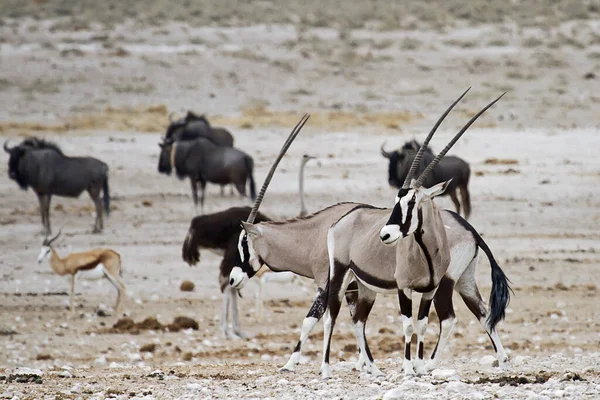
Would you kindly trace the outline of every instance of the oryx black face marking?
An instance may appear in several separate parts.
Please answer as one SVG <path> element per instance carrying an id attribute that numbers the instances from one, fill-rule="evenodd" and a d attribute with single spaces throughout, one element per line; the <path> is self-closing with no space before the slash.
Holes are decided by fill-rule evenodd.
<path id="1" fill-rule="evenodd" d="M 252 278 L 256 273 L 250 264 L 250 255 L 247 234 L 244 234 L 241 242 L 239 248 L 236 258 L 236 265 L 240 267 L 245 274 L 249 277 L 247 278 Z"/>
<path id="2" fill-rule="evenodd" d="M 410 193 L 411 189 L 400 189 L 397 196 L 398 200 L 394 206 L 392 213 L 386 225 L 398 225 L 403 236 L 404 237 L 409 234 L 413 216 L 413 211 L 416 206 L 416 193 L 413 189 L 412 196 Z M 402 201 L 408 194 L 410 198 L 405 206 Z"/>

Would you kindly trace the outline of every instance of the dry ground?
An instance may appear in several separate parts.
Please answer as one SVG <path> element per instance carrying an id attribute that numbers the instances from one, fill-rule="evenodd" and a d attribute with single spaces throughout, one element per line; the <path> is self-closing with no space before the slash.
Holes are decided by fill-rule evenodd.
<path id="1" fill-rule="evenodd" d="M 229 14 L 210 25 L 192 17 L 166 21 L 104 19 L 99 12 L 65 18 L 51 0 L 22 17 L 5 1 L 0 9 L 6 15 L 0 27 L 0 141 L 35 134 L 58 142 L 67 154 L 92 154 L 110 164 L 113 211 L 102 235 L 92 235 L 91 201 L 54 198 L 51 217 L 54 229 L 63 228 L 60 254 L 106 245 L 122 253 L 129 296 L 126 313 L 137 323 L 150 316 L 167 325 L 177 316 L 188 316 L 199 322 L 199 331 L 109 333 L 119 317 L 110 311 L 115 295 L 109 284 L 78 284 L 76 316 L 70 318 L 66 310 L 66 282 L 35 262 L 42 239 L 35 195 L 20 191 L 3 168 L 0 173 L 0 241 L 1 249 L 0 380 L 21 367 L 41 369 L 43 384 L 0 382 L 0 398 L 441 398 L 598 398 L 600 378 L 598 278 L 600 271 L 598 126 L 600 31 L 593 8 L 572 16 L 556 5 L 552 15 L 532 21 L 515 11 L 512 22 L 484 15 L 467 22 L 450 7 L 436 23 L 408 17 L 390 26 L 376 12 L 367 23 L 356 24 L 355 10 L 347 13 L 346 22 L 319 23 L 296 9 L 268 21 L 258 13 L 236 19 Z M 357 351 L 345 310 L 337 327 L 333 349 L 333 381 L 323 382 L 318 375 L 322 330 L 314 332 L 298 372 L 289 375 L 276 372 L 290 353 L 315 290 L 311 284 L 271 284 L 266 288 L 267 312 L 263 321 L 254 320 L 254 285 L 249 284 L 241 301 L 243 325 L 250 339 L 225 340 L 219 336 L 220 295 L 217 284 L 218 257 L 204 252 L 199 267 L 190 268 L 180 260 L 180 247 L 193 211 L 187 183 L 157 173 L 158 140 L 166 127 L 168 112 L 191 108 L 233 131 L 237 146 L 255 157 L 257 182 L 261 182 L 281 142 L 302 112 L 311 111 L 314 116 L 282 162 L 264 202 L 263 210 L 276 219 L 298 214 L 297 169 L 302 153 L 317 155 L 321 164 L 308 164 L 306 185 L 308 206 L 314 211 L 338 201 L 360 201 L 382 206 L 391 204 L 395 192 L 387 187 L 386 165 L 377 148 L 386 139 L 390 148 L 425 132 L 442 109 L 467 86 L 474 89 L 442 127 L 432 146 L 437 150 L 470 115 L 499 92 L 508 91 L 504 99 L 488 112 L 452 151 L 472 163 L 473 224 L 484 236 L 512 282 L 515 293 L 499 333 L 513 361 L 503 372 L 486 363 L 492 351 L 486 336 L 462 304 L 457 304 L 459 324 L 438 375 L 404 380 L 401 373 L 401 326 L 394 297 L 379 297 L 367 330 L 372 350 L 386 376 L 377 379 L 351 369 Z M 218 188 L 209 185 L 207 213 L 250 202 L 237 196 L 220 198 Z M 481 258 L 478 279 L 487 296 L 489 289 L 489 265 Z M 196 283 L 195 292 L 179 292 L 180 282 L 186 278 Z M 438 329 L 433 322 L 427 336 L 430 351 Z M 97 315 L 98 304 L 109 309 L 105 318 Z M 446 197 L 439 204 L 452 207 Z"/>

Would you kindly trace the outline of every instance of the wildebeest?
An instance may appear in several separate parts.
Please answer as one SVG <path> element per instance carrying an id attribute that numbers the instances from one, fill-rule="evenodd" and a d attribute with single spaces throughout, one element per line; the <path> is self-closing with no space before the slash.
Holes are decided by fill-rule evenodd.
<path id="1" fill-rule="evenodd" d="M 468 186 L 471 171 L 468 163 L 460 158 L 455 156 L 447 156 L 442 159 L 428 176 L 423 185 L 425 188 L 429 188 L 438 183 L 452 179 L 444 194 L 450 196 L 456 208 L 457 213 L 460 213 L 460 203 L 457 194 L 459 188 L 462 202 L 464 216 L 467 220 L 471 212 L 470 196 Z M 388 152 L 384 150 L 385 142 L 380 146 L 381 153 L 385 158 L 389 159 L 388 174 L 388 183 L 397 188 L 401 188 L 415 156 L 420 146 L 416 139 L 404 144 L 399 151 Z M 435 153 L 427 146 L 418 167 L 416 174 L 421 174 L 426 167 L 435 157 Z"/>
<path id="2" fill-rule="evenodd" d="M 196 209 L 198 202 L 198 182 L 200 186 L 201 192 L 200 204 L 203 209 L 206 183 L 209 182 L 223 185 L 233 183 L 241 196 L 246 196 L 245 182 L 249 180 L 250 194 L 253 201 L 256 197 L 253 173 L 253 161 L 252 157 L 236 148 L 218 146 L 208 139 L 198 138 L 194 140 L 165 141 L 159 144 L 161 151 L 159 158 L 158 172 L 170 175 L 174 168 L 178 179 L 190 178 L 193 198 Z"/>
<path id="3" fill-rule="evenodd" d="M 233 207 L 223 211 L 211 214 L 197 216 L 192 219 L 190 226 L 182 247 L 182 259 L 191 266 L 196 265 L 200 260 L 200 249 L 206 249 L 223 256 L 219 270 L 219 283 L 223 298 L 223 305 L 221 323 L 221 331 L 225 337 L 234 336 L 244 336 L 241 330 L 237 305 L 237 290 L 229 286 L 229 276 L 236 263 L 236 257 L 238 253 L 237 247 L 239 235 L 242 229 L 241 222 L 247 219 L 252 207 L 246 206 L 244 207 Z M 261 222 L 271 220 L 262 213 L 257 213 L 256 220 Z M 233 335 L 228 331 L 228 317 L 231 308 Z"/>
<path id="4" fill-rule="evenodd" d="M 213 127 L 209 122 L 204 115 L 197 115 L 190 111 L 187 114 L 184 118 L 174 121 L 171 120 L 166 132 L 164 139 L 173 141 L 178 140 L 192 140 L 201 137 L 205 138 L 220 146 L 233 147 L 234 140 L 232 135 L 226 129 L 218 127 Z"/>
<path id="5" fill-rule="evenodd" d="M 27 190 L 30 186 L 38 196 L 44 234 L 48 236 L 51 232 L 49 213 L 52 195 L 68 197 L 78 197 L 83 191 L 87 191 L 94 202 L 96 210 L 96 217 L 93 232 L 98 234 L 103 228 L 103 212 L 100 194 L 103 190 L 104 210 L 108 216 L 110 209 L 110 201 L 108 179 L 108 166 L 100 160 L 90 157 L 71 157 L 64 155 L 62 151 L 56 144 L 35 137 L 26 139 L 19 145 L 9 148 L 7 140 L 4 144 L 4 150 L 10 154 L 9 163 L 9 177 L 17 182 L 22 189 Z"/>

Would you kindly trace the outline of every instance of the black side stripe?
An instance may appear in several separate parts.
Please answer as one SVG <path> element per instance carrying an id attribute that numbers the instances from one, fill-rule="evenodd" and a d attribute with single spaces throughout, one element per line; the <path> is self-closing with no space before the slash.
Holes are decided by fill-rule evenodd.
<path id="1" fill-rule="evenodd" d="M 423 219 L 422 210 L 419 208 L 418 213 L 419 224 L 415 233 L 415 239 L 417 243 L 423 252 L 425 256 L 428 266 L 430 276 L 429 277 L 429 288 L 434 289 L 434 272 L 432 259 L 430 254 L 428 250 L 423 241 L 422 234 L 422 223 Z"/>

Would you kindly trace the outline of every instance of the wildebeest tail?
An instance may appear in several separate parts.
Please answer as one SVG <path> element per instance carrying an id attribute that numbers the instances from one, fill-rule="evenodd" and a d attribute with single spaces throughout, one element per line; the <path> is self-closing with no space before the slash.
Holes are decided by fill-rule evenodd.
<path id="1" fill-rule="evenodd" d="M 105 211 L 107 216 L 109 216 L 110 212 L 110 195 L 109 190 L 108 175 L 108 171 L 107 171 L 104 178 L 103 187 L 103 199 Z"/>
<path id="2" fill-rule="evenodd" d="M 194 242 L 194 229 L 190 225 L 190 227 L 183 243 L 182 250 L 182 256 L 183 260 L 191 266 L 195 265 L 199 262 L 200 256 L 199 248 Z"/>
<path id="3" fill-rule="evenodd" d="M 253 176 L 253 161 L 251 157 L 247 156 L 245 159 L 248 172 L 248 176 L 250 189 L 250 196 L 253 202 L 256 198 L 256 193 L 255 182 Z"/>

